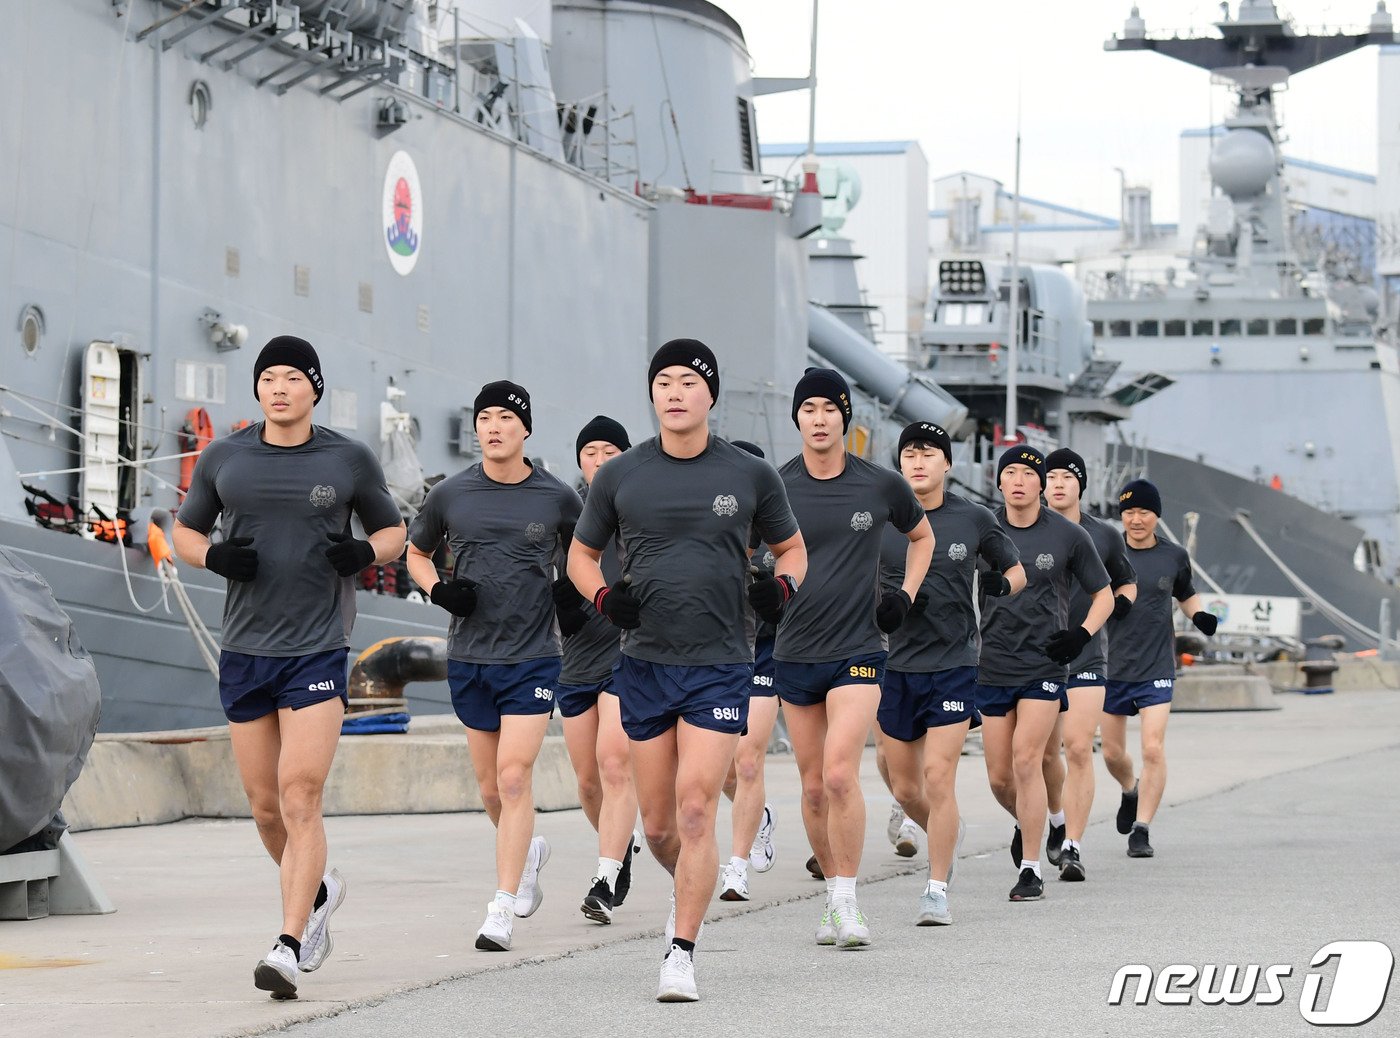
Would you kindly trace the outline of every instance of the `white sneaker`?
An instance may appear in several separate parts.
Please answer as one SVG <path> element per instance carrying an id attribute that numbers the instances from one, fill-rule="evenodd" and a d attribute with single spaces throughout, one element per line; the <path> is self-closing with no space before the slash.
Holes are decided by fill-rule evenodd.
<path id="1" fill-rule="evenodd" d="M 550 858 L 551 848 L 545 837 L 537 835 L 532 838 L 517 892 L 514 913 L 517 917 L 526 918 L 532 915 L 542 904 L 544 897 L 542 889 L 539 884 L 539 873 Z"/>
<path id="2" fill-rule="evenodd" d="M 816 944 L 820 946 L 834 946 L 837 942 L 837 929 L 833 920 L 831 899 L 828 895 L 821 921 L 816 931 Z"/>
<path id="3" fill-rule="evenodd" d="M 255 966 L 254 981 L 256 989 L 268 991 L 273 999 L 284 1000 L 297 998 L 297 984 L 298 964 L 296 954 L 279 940 L 268 954 Z"/>
<path id="4" fill-rule="evenodd" d="M 890 815 L 887 824 L 887 835 L 891 844 L 896 844 L 899 838 L 899 833 L 907 818 L 903 809 L 897 802 L 891 805 Z"/>
<path id="5" fill-rule="evenodd" d="M 755 841 L 749 855 L 750 864 L 758 873 L 765 873 L 773 867 L 775 856 L 775 849 L 773 843 L 773 834 L 776 828 L 776 820 L 771 804 L 765 804 L 762 821 Z"/>
<path id="6" fill-rule="evenodd" d="M 347 889 L 347 884 L 337 869 L 332 869 L 322 878 L 327 890 L 327 899 L 319 909 L 313 910 L 301 937 L 301 952 L 298 967 L 301 972 L 313 972 L 321 966 L 332 950 L 332 939 L 329 925 L 330 917 L 343 902 Z"/>
<path id="7" fill-rule="evenodd" d="M 868 946 L 872 943 L 866 919 L 861 912 L 854 897 L 847 896 L 833 899 L 831 910 L 832 921 L 836 926 L 836 946 L 845 949 L 851 949 Z"/>
<path id="8" fill-rule="evenodd" d="M 720 876 L 721 888 L 720 899 L 728 902 L 748 901 L 747 869 L 741 866 L 735 866 L 731 861 L 722 868 Z"/>
<path id="9" fill-rule="evenodd" d="M 700 1000 L 696 983 L 692 956 L 679 947 L 673 944 L 661 967 L 657 998 L 658 1002 L 692 1002 Z"/>
<path id="10" fill-rule="evenodd" d="M 965 820 L 960 816 L 958 826 L 958 831 L 953 854 L 949 867 L 946 879 L 946 881 L 950 886 L 957 866 L 958 856 L 964 841 L 967 829 Z"/>
<path id="11" fill-rule="evenodd" d="M 919 911 L 915 921 L 917 926 L 951 925 L 952 921 L 949 911 L 946 893 L 928 890 L 927 887 L 919 900 Z"/>
<path id="12" fill-rule="evenodd" d="M 917 836 L 919 829 L 915 822 L 906 818 L 899 827 L 894 844 L 896 855 L 903 857 L 912 857 L 917 853 L 918 845 Z"/>
<path id="13" fill-rule="evenodd" d="M 509 951 L 511 946 L 513 922 L 513 916 L 510 910 L 493 899 L 488 905 L 485 921 L 477 936 L 475 944 L 476 949 L 486 951 Z"/>

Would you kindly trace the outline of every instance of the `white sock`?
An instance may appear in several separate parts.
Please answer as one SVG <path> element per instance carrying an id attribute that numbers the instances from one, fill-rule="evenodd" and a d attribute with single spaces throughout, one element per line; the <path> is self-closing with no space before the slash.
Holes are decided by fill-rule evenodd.
<path id="1" fill-rule="evenodd" d="M 513 913 L 516 904 L 517 898 L 516 894 L 498 889 L 495 895 L 495 902 L 499 905 L 503 907 L 508 911 Z"/>
<path id="2" fill-rule="evenodd" d="M 749 862 L 747 857 L 731 856 L 729 864 L 731 870 L 739 871 L 746 874 Z"/>
<path id="3" fill-rule="evenodd" d="M 602 879 L 606 881 L 610 890 L 615 892 L 617 882 L 623 863 L 617 860 L 599 856 L 597 871 L 595 879 Z"/>
<path id="4" fill-rule="evenodd" d="M 856 886 L 856 876 L 844 877 L 838 876 L 833 879 L 832 898 L 841 898 L 848 897 L 854 899 Z"/>
<path id="5" fill-rule="evenodd" d="M 836 882 L 834 878 L 828 878 L 826 881 L 826 886 L 827 900 L 829 903 L 833 896 Z"/>
<path id="6" fill-rule="evenodd" d="M 927 884 L 926 893 L 941 893 L 946 895 L 948 885 L 946 881 L 939 881 L 930 879 Z"/>
<path id="7" fill-rule="evenodd" d="M 1062 809 L 1061 811 L 1049 814 L 1050 823 L 1055 826 L 1064 826 L 1066 823 L 1066 817 L 1064 812 Z"/>
<path id="8" fill-rule="evenodd" d="M 1073 849 L 1078 850 L 1080 846 L 1079 842 L 1071 839 L 1066 838 L 1063 845 L 1065 849 Z"/>
<path id="9" fill-rule="evenodd" d="M 1034 861 L 1025 860 L 1023 859 L 1021 863 L 1021 870 L 1028 868 L 1032 869 L 1036 876 L 1040 879 L 1041 873 L 1040 864 L 1038 860 Z"/>

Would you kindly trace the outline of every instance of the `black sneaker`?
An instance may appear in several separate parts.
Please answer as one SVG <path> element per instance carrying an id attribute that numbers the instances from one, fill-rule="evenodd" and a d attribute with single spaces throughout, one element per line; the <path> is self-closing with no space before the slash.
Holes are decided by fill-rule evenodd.
<path id="1" fill-rule="evenodd" d="M 1066 826 L 1050 824 L 1046 844 L 1046 855 L 1050 864 L 1057 867 L 1061 865 L 1063 845 L 1066 837 Z"/>
<path id="2" fill-rule="evenodd" d="M 1018 882 L 1012 889 L 1009 896 L 1011 901 L 1031 901 L 1040 900 L 1043 895 L 1043 880 L 1030 868 L 1025 868 L 1020 871 Z"/>
<path id="3" fill-rule="evenodd" d="M 813 855 L 806 861 L 806 868 L 813 878 L 817 880 L 825 880 L 825 876 L 821 868 L 815 855 Z"/>
<path id="4" fill-rule="evenodd" d="M 581 907 L 582 912 L 588 919 L 607 926 L 611 923 L 614 906 L 614 897 L 605 878 L 598 877 L 595 881 L 590 891 L 583 901 Z"/>
<path id="5" fill-rule="evenodd" d="M 1132 792 L 1121 794 L 1120 806 L 1117 813 L 1116 822 L 1117 829 L 1120 834 L 1126 835 L 1130 833 L 1136 820 L 1138 801 L 1138 790 L 1136 784 Z"/>
<path id="6" fill-rule="evenodd" d="M 1018 824 L 1014 829 L 1013 836 L 1010 847 L 1010 853 L 1013 860 L 1013 865 L 1019 869 L 1023 859 L 1023 852 L 1022 833 Z"/>
<path id="7" fill-rule="evenodd" d="M 1059 865 L 1060 871 L 1059 879 L 1063 881 L 1080 882 L 1085 880 L 1085 872 L 1078 849 L 1074 847 L 1064 847 Z"/>
<path id="8" fill-rule="evenodd" d="M 640 850 L 640 835 L 635 830 L 629 839 L 628 844 L 617 880 L 612 903 L 613 907 L 620 907 L 625 900 L 630 889 L 633 856 L 635 852 Z"/>
<path id="9" fill-rule="evenodd" d="M 1149 831 L 1146 825 L 1134 824 L 1129 835 L 1127 856 L 1137 858 L 1149 858 L 1154 856 L 1154 851 L 1149 841 Z"/>

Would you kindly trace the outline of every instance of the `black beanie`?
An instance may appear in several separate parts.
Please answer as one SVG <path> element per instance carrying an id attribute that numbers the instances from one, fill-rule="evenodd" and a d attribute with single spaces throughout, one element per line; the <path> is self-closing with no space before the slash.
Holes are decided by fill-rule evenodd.
<path id="1" fill-rule="evenodd" d="M 730 441 L 732 445 L 753 455 L 761 459 L 766 459 L 766 456 L 762 449 L 756 444 L 746 440 L 737 439 Z"/>
<path id="2" fill-rule="evenodd" d="M 1159 491 L 1154 484 L 1144 479 L 1137 479 L 1125 484 L 1119 496 L 1119 509 L 1120 517 L 1124 510 L 1132 508 L 1145 508 L 1160 517 L 1162 513 L 1162 505 Z"/>
<path id="3" fill-rule="evenodd" d="M 682 338 L 671 340 L 662 345 L 651 358 L 648 373 L 648 392 L 651 396 L 651 386 L 660 370 L 673 366 L 682 366 L 692 369 L 704 379 L 712 397 L 712 408 L 717 401 L 719 392 L 719 367 L 715 356 L 708 346 L 696 339 Z"/>
<path id="4" fill-rule="evenodd" d="M 915 422 L 906 426 L 900 435 L 896 451 L 896 467 L 898 467 L 899 458 L 904 448 L 911 443 L 928 443 L 944 453 L 949 465 L 952 466 L 951 438 L 944 428 L 930 422 Z"/>
<path id="5" fill-rule="evenodd" d="M 849 387 L 843 376 L 835 370 L 827 368 L 809 367 L 797 384 L 793 395 L 792 418 L 795 425 L 802 402 L 813 397 L 824 398 L 837 405 L 842 414 L 843 432 L 847 429 L 853 413 Z"/>
<path id="6" fill-rule="evenodd" d="M 612 444 L 621 451 L 627 451 L 631 445 L 626 429 L 617 420 L 599 414 L 589 421 L 582 429 L 576 439 L 576 461 L 586 443 L 602 441 Z"/>
<path id="7" fill-rule="evenodd" d="M 499 407 L 504 408 L 516 414 L 523 424 L 528 434 L 532 432 L 532 423 L 529 394 L 523 387 L 510 381 L 502 380 L 485 384 L 476 397 L 473 406 L 474 412 L 478 414 L 483 410 L 490 407 Z"/>
<path id="8" fill-rule="evenodd" d="M 1000 485 L 1000 478 L 1004 470 L 1011 465 L 1016 464 L 1024 465 L 1034 469 L 1039 477 L 1043 489 L 1046 482 L 1046 469 L 1044 457 L 1038 450 L 1028 444 L 1018 444 L 1009 448 L 1001 455 L 997 465 L 997 484 Z"/>
<path id="9" fill-rule="evenodd" d="M 1047 474 L 1051 471 L 1058 469 L 1068 470 L 1078 481 L 1081 495 L 1085 492 L 1087 481 L 1087 470 L 1083 458 L 1076 452 L 1068 448 L 1059 448 L 1048 455 L 1045 460 L 1045 467 Z"/>
<path id="10" fill-rule="evenodd" d="M 260 352 L 254 366 L 253 381 L 255 399 L 259 399 L 258 390 L 259 379 L 265 369 L 275 366 L 289 366 L 303 372 L 313 385 L 316 403 L 321 400 L 324 389 L 324 381 L 317 353 L 310 343 L 298 337 L 289 335 L 279 335 L 268 341 Z"/>

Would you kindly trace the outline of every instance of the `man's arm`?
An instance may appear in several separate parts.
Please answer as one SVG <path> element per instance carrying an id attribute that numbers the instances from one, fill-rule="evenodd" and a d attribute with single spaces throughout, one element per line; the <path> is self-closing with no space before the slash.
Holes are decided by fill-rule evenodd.
<path id="1" fill-rule="evenodd" d="M 919 593 L 931 562 L 935 545 L 935 537 L 926 516 L 907 534 L 909 542 L 906 552 L 902 590 L 911 602 Z"/>

